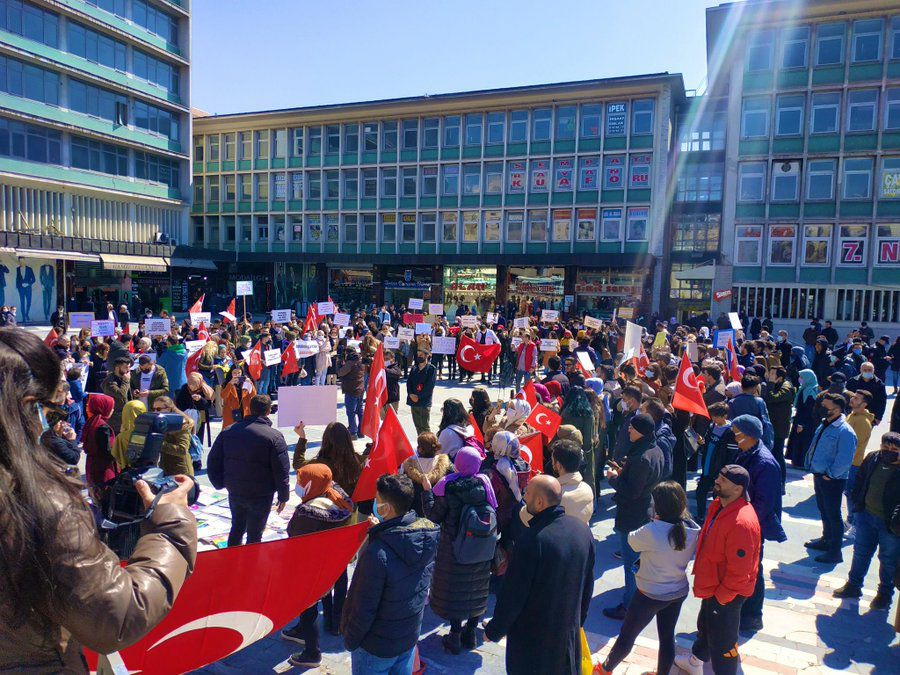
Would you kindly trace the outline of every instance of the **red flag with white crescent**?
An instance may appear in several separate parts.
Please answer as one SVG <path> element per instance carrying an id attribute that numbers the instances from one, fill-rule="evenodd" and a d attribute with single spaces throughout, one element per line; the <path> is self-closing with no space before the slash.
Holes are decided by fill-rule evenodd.
<path id="1" fill-rule="evenodd" d="M 385 474 L 395 474 L 404 460 L 414 454 L 412 447 L 392 407 L 388 406 L 385 417 L 378 431 L 374 446 L 365 463 L 352 496 L 353 501 L 358 502 L 374 499 L 376 494 L 376 484 L 379 477 Z"/>
<path id="2" fill-rule="evenodd" d="M 741 378 L 741 374 L 739 368 L 738 360 L 735 348 L 730 338 L 729 337 L 726 350 L 726 355 L 728 363 L 729 373 L 730 380 L 740 382 Z"/>
<path id="3" fill-rule="evenodd" d="M 48 347 L 52 348 L 56 345 L 58 341 L 59 335 L 55 328 L 51 328 L 44 340 L 44 342 Z"/>
<path id="4" fill-rule="evenodd" d="M 709 418 L 709 414 L 689 358 L 686 351 L 683 355 L 678 377 L 676 381 L 672 403 L 673 408 L 700 415 Z"/>
<path id="5" fill-rule="evenodd" d="M 209 340 L 210 336 L 207 326 L 206 327 L 205 322 L 201 321 L 199 325 L 198 330 L 197 339 L 202 339 Z"/>
<path id="6" fill-rule="evenodd" d="M 281 628 L 325 594 L 345 570 L 365 538 L 369 523 L 365 522 L 307 535 L 256 544 L 199 552 L 194 573 L 187 579 L 170 612 L 142 640 L 106 657 L 116 672 L 174 675 L 193 671 L 225 658 Z M 98 654 L 85 650 L 89 668 L 93 671 L 97 669 Z"/>
<path id="7" fill-rule="evenodd" d="M 543 453 L 544 443 L 543 434 L 536 432 L 520 438 L 520 456 L 528 462 L 533 471 L 543 472 Z"/>
<path id="8" fill-rule="evenodd" d="M 318 326 L 318 318 L 316 309 L 314 304 L 310 303 L 303 327 L 304 333 L 315 332 Z"/>
<path id="9" fill-rule="evenodd" d="M 379 425 L 381 421 L 380 412 L 387 400 L 386 376 L 384 364 L 383 344 L 379 341 L 370 369 L 364 411 L 360 425 L 360 430 L 362 434 L 374 440 L 378 432 Z"/>
<path id="10" fill-rule="evenodd" d="M 198 349 L 188 356 L 185 367 L 185 373 L 187 377 L 194 372 L 199 372 L 199 362 L 203 349 Z M 207 342 L 209 341 L 207 335 Z"/>
<path id="11" fill-rule="evenodd" d="M 205 293 L 200 296 L 200 297 L 188 311 L 189 314 L 194 313 L 199 313 L 203 311 L 202 307 L 205 297 Z"/>
<path id="12" fill-rule="evenodd" d="M 538 401 L 536 392 L 532 380 L 528 380 L 516 397 L 525 400 L 530 405 L 532 409 L 537 405 Z"/>
<path id="13" fill-rule="evenodd" d="M 262 354 L 261 341 L 259 341 L 250 349 L 250 357 L 247 364 L 247 369 L 251 377 L 254 381 L 258 381 L 260 378 L 262 370 Z"/>
<path id="14" fill-rule="evenodd" d="M 641 344 L 638 356 L 633 357 L 633 361 L 637 372 L 640 377 L 644 377 L 646 373 L 646 369 L 650 364 L 649 358 L 643 346 Z"/>
<path id="15" fill-rule="evenodd" d="M 502 348 L 500 344 L 487 345 L 479 343 L 467 336 L 462 336 L 460 342 L 459 349 L 456 355 L 457 361 L 462 368 L 468 371 L 473 372 L 485 373 L 489 372 L 500 353 Z"/>
<path id="16" fill-rule="evenodd" d="M 220 312 L 219 313 L 224 319 L 225 324 L 236 321 L 236 298 L 232 298 L 232 299 L 226 311 Z"/>
<path id="17" fill-rule="evenodd" d="M 540 404 L 533 408 L 531 413 L 526 420 L 526 423 L 542 433 L 547 439 L 552 439 L 555 435 L 561 423 L 561 417 L 552 410 Z"/>
<path id="18" fill-rule="evenodd" d="M 281 375 L 282 379 L 301 370 L 300 369 L 294 346 L 291 342 L 282 354 L 281 360 L 283 364 Z"/>

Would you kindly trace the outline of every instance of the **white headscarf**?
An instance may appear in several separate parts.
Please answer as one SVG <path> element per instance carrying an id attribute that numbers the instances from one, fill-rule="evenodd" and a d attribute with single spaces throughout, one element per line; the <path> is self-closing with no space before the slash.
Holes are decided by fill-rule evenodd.
<path id="1" fill-rule="evenodd" d="M 531 407 L 529 403 L 522 399 L 514 399 L 508 402 L 505 415 L 506 421 L 505 426 L 521 421 L 523 421 L 531 414 Z"/>
<path id="2" fill-rule="evenodd" d="M 517 474 L 514 462 L 519 456 L 520 443 L 516 434 L 508 431 L 498 431 L 493 437 L 491 443 L 492 453 L 496 460 L 495 468 L 507 484 L 516 501 L 520 501 L 522 497 L 521 491 L 519 487 Z"/>

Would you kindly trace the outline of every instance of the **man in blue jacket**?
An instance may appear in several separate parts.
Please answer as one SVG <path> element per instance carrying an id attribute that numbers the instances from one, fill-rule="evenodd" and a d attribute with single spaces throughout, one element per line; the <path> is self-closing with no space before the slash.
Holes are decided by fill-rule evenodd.
<path id="1" fill-rule="evenodd" d="M 742 393 L 729 400 L 730 413 L 732 420 L 743 415 L 750 415 L 756 418 L 761 422 L 763 431 L 761 438 L 763 445 L 767 448 L 772 448 L 774 441 L 774 428 L 770 420 L 767 407 L 764 400 L 757 395 L 761 384 L 761 379 L 755 375 L 749 374 L 744 374 L 741 380 Z"/>
<path id="2" fill-rule="evenodd" d="M 763 433 L 763 423 L 755 416 L 747 414 L 734 417 L 731 428 L 739 451 L 733 462 L 746 469 L 750 477 L 747 497 L 755 511 L 760 525 L 761 538 L 759 567 L 753 595 L 745 601 L 742 607 L 740 629 L 744 633 L 753 633 L 763 629 L 762 610 L 765 587 L 762 564 L 764 541 L 784 542 L 787 538 L 780 521 L 782 502 L 781 470 L 773 455 L 761 440 Z"/>
<path id="3" fill-rule="evenodd" d="M 824 415 L 823 420 L 814 433 L 806 457 L 806 469 L 813 473 L 815 494 L 823 525 L 823 537 L 805 543 L 807 548 L 824 551 L 814 559 L 818 562 L 835 563 L 842 562 L 841 546 L 843 539 L 843 523 L 841 513 L 841 500 L 857 444 L 857 437 L 843 414 L 846 400 L 842 394 L 828 392 L 823 395 L 819 404 Z"/>
<path id="4" fill-rule="evenodd" d="M 344 606 L 341 625 L 345 646 L 351 653 L 352 674 L 373 673 L 412 673 L 415 646 L 419 638 L 424 609 L 430 587 L 440 532 L 440 528 L 429 520 L 419 517 L 411 510 L 414 494 L 413 482 L 405 475 L 382 475 L 376 483 L 376 500 L 370 520 L 373 524 L 368 533 L 368 543 L 361 551 Z"/>

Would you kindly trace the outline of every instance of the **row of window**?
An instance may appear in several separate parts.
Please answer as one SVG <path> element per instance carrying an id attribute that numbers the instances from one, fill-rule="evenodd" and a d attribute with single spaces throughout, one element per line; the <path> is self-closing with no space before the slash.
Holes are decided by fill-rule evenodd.
<path id="1" fill-rule="evenodd" d="M 194 161 L 226 161 L 309 156 L 328 154 L 406 150 L 452 148 L 513 143 L 574 140 L 577 136 L 584 139 L 600 139 L 604 116 L 604 103 L 505 112 L 501 111 L 419 119 L 392 120 L 359 124 L 331 125 L 242 132 L 235 134 L 212 135 L 195 138 Z M 610 137 L 625 137 L 629 132 L 629 106 L 631 106 L 630 135 L 651 135 L 653 131 L 654 99 L 605 103 L 605 136 Z"/>
<path id="2" fill-rule="evenodd" d="M 177 44 L 177 19 L 144 0 L 85 0 L 88 3 L 122 18 L 129 19 L 135 24 L 164 39 L 171 44 Z M 130 4 L 131 10 L 130 16 L 127 10 Z"/>
<path id="3" fill-rule="evenodd" d="M 571 209 L 514 211 L 483 211 L 443 212 L 399 213 L 399 241 L 405 243 L 501 242 L 519 243 L 573 242 L 592 243 L 598 241 L 612 243 L 630 242 L 647 242 L 649 209 L 645 206 L 626 209 L 603 209 L 598 216 L 598 209 Z M 226 242 L 235 242 L 235 227 L 239 227 L 241 243 L 253 242 L 252 231 L 255 223 L 257 241 L 268 241 L 274 227 L 274 241 L 284 242 L 287 235 L 289 242 L 327 243 L 394 243 L 397 239 L 398 213 L 370 214 L 295 214 L 287 216 L 221 216 Z M 203 218 L 194 218 L 198 240 L 217 244 L 219 219 L 207 217 L 206 226 L 209 236 L 203 237 Z"/>
<path id="4" fill-rule="evenodd" d="M 767 311 L 775 319 L 812 319 L 824 316 L 832 317 L 838 321 L 852 321 L 857 323 L 861 321 L 893 323 L 900 320 L 900 291 L 881 289 L 837 288 L 834 308 L 826 310 L 825 301 L 826 289 L 821 287 L 765 286 L 736 285 L 733 289 L 732 310 L 748 316 L 763 316 Z"/>
<path id="5" fill-rule="evenodd" d="M 765 265 L 770 266 L 793 267 L 799 261 L 803 267 L 823 267 L 832 265 L 832 246 L 836 246 L 837 253 L 835 261 L 838 266 L 864 268 L 873 262 L 877 265 L 900 265 L 900 224 L 876 224 L 874 242 L 869 235 L 871 225 L 864 223 L 835 225 L 831 223 L 799 225 L 795 224 L 741 225 L 736 226 L 735 235 L 734 264 L 742 266 L 760 266 L 763 262 L 763 238 L 766 233 L 766 248 Z M 874 243 L 874 256 L 869 247 Z M 799 237 L 802 229 L 802 243 Z"/>
<path id="6" fill-rule="evenodd" d="M 129 102 L 127 97 L 110 90 L 95 86 L 68 76 L 11 58 L 0 55 L 0 91 L 54 106 L 59 106 L 63 87 L 67 85 L 67 102 L 70 110 L 102 119 L 123 126 L 130 123 L 136 128 L 174 140 L 179 140 L 180 127 L 178 114 L 138 100 L 133 102 L 133 114 L 129 117 Z"/>
<path id="7" fill-rule="evenodd" d="M 776 96 L 774 112 L 772 108 L 772 97 L 767 95 L 746 97 L 742 101 L 741 139 L 755 139 L 768 138 L 773 130 L 776 137 L 802 136 L 805 129 L 810 134 L 835 134 L 842 128 L 849 133 L 859 133 L 872 132 L 879 128 L 886 130 L 900 130 L 900 88 L 889 88 L 883 94 L 883 115 L 879 126 L 878 119 L 880 89 L 852 89 L 847 91 L 845 105 L 842 106 L 842 91 L 812 92 L 808 119 L 806 114 L 807 100 L 806 94 L 785 94 Z M 843 108 L 843 125 L 840 119 Z"/>
<path id="8" fill-rule="evenodd" d="M 255 199 L 259 201 L 268 200 L 271 191 L 274 201 L 310 199 L 425 197 L 492 194 L 514 194 L 541 194 L 549 192 L 596 191 L 601 187 L 608 190 L 649 188 L 652 154 L 592 156 L 575 158 L 537 159 L 522 161 L 496 162 L 433 165 L 345 170 L 318 170 L 213 176 L 206 179 L 206 201 L 211 202 Z M 203 182 L 198 178 L 195 182 L 195 203 L 203 202 Z"/>
<path id="9" fill-rule="evenodd" d="M 37 126 L 0 118 L 0 156 L 27 160 L 40 163 L 62 165 L 62 134 L 58 131 Z M 113 144 L 72 135 L 70 142 L 70 167 L 117 176 L 129 176 L 128 160 L 129 150 Z M 180 168 L 179 161 L 142 152 L 135 152 L 135 178 L 167 185 L 178 189 L 180 182 Z"/>
<path id="10" fill-rule="evenodd" d="M 738 202 L 762 202 L 766 200 L 766 188 L 769 187 L 768 198 L 771 202 L 799 202 L 802 179 L 803 160 L 773 160 L 770 165 L 766 162 L 744 162 L 739 165 L 738 180 Z M 846 157 L 841 160 L 841 176 L 840 195 L 843 200 L 866 200 L 872 198 L 875 160 L 871 157 Z M 838 175 L 838 159 L 810 159 L 806 159 L 805 201 L 834 201 L 836 192 L 836 179 Z M 900 157 L 883 157 L 880 162 L 880 177 L 878 195 L 880 199 L 900 199 Z M 767 180 L 767 169 L 772 179 Z"/>
<path id="11" fill-rule="evenodd" d="M 133 76 L 161 87 L 169 92 L 177 94 L 179 89 L 179 70 L 177 66 L 165 62 L 145 52 L 69 19 L 66 23 L 66 50 L 70 53 L 97 64 L 122 72 L 130 72 Z M 0 0 L 0 28 L 57 49 L 60 49 L 60 16 L 38 8 L 22 0 Z M 131 49 L 132 69 L 128 71 L 128 53 Z"/>
<path id="12" fill-rule="evenodd" d="M 884 59 L 884 45 L 887 44 L 887 58 L 900 60 L 900 17 L 891 17 L 888 23 L 883 18 L 859 20 L 852 22 L 848 43 L 848 24 L 844 22 L 825 23 L 814 26 L 804 25 L 790 25 L 779 30 L 765 29 L 756 31 L 747 38 L 745 67 L 748 72 L 770 71 L 776 63 L 782 69 L 805 69 L 811 61 L 816 67 L 842 65 L 849 56 L 850 63 L 869 63 Z M 813 54 L 809 53 L 813 44 Z M 849 54 L 845 52 L 849 44 Z"/>

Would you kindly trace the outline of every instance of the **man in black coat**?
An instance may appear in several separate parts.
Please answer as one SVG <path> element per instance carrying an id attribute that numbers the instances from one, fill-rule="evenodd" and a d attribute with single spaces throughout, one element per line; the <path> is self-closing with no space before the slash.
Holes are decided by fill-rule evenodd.
<path id="1" fill-rule="evenodd" d="M 538 673 L 546 673 L 578 675 L 581 671 L 581 652 L 580 629 L 587 617 L 594 586 L 594 542 L 589 528 L 581 521 L 566 515 L 561 503 L 561 487 L 556 479 L 546 474 L 532 478 L 525 495 L 526 509 L 532 517 L 526 530 L 518 540 L 496 603 L 493 617 L 485 627 L 485 640 L 496 641 L 507 635 L 506 668 L 510 675 Z"/>
<path id="2" fill-rule="evenodd" d="M 277 495 L 277 512 L 281 513 L 289 497 L 289 474 L 290 468 L 287 445 L 284 438 L 267 417 L 271 410 L 270 396 L 259 394 L 251 399 L 249 409 L 251 414 L 219 434 L 208 456 L 208 476 L 213 486 L 218 489 L 227 488 L 232 518 L 232 523 L 227 546 L 240 545 L 246 531 L 248 543 L 259 543 L 272 506 L 273 496 Z"/>

